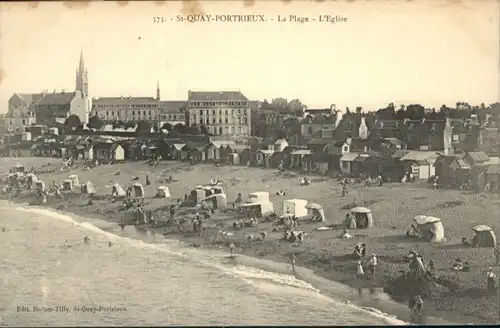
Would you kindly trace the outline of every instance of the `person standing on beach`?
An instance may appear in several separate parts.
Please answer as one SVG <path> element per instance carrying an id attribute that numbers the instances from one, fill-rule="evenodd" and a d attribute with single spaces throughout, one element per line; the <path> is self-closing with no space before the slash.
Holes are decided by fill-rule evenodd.
<path id="1" fill-rule="evenodd" d="M 234 254 L 235 247 L 234 243 L 231 242 L 229 245 L 230 253 L 231 256 L 235 255 Z"/>
<path id="2" fill-rule="evenodd" d="M 363 268 L 362 263 L 363 262 L 359 261 L 357 263 L 357 276 L 359 280 L 360 278 L 360 280 L 364 278 L 364 272 Z"/>
<path id="3" fill-rule="evenodd" d="M 296 255 L 294 254 L 296 253 L 292 253 L 290 257 L 290 261 L 292 268 L 293 273 L 295 273 L 295 266 L 297 259 Z"/>
<path id="4" fill-rule="evenodd" d="M 370 260 L 369 259 L 370 276 L 372 280 L 374 277 L 375 270 L 378 263 L 378 261 L 376 255 L 377 254 L 372 254 Z"/>
<path id="5" fill-rule="evenodd" d="M 494 273 L 492 268 L 490 267 L 487 272 L 487 292 L 494 292 L 496 289 L 496 276 Z"/>

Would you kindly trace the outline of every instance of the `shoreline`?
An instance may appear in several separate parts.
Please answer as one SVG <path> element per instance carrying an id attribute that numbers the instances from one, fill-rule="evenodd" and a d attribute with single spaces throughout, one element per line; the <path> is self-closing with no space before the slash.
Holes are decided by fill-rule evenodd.
<path id="1" fill-rule="evenodd" d="M 286 188 L 289 192 L 287 198 L 304 198 L 324 206 L 328 223 L 339 222 L 344 215 L 341 209 L 355 201 L 371 208 L 376 220 L 375 227 L 369 230 L 354 230 L 355 238 L 348 240 L 338 238 L 339 230 L 315 231 L 318 225 L 302 223 L 298 229 L 306 231 L 311 239 L 298 246 L 280 241 L 281 233 L 270 232 L 274 227 L 269 223 L 259 223 L 258 227 L 232 231 L 231 226 L 231 213 L 220 213 L 211 218 L 211 223 L 225 223 L 225 230 L 235 234 L 226 238 L 222 244 L 210 242 L 213 236 L 197 237 L 192 233 L 168 233 L 165 240 L 177 240 L 187 246 L 197 244 L 208 250 L 213 249 L 229 253 L 227 245 L 230 241 L 235 243 L 238 253 L 260 261 L 272 261 L 286 267 L 290 251 L 296 253 L 300 270 L 297 278 L 308 282 L 313 273 L 315 282 L 323 286 L 329 283 L 347 285 L 344 298 L 359 306 L 378 309 L 409 323 L 409 310 L 406 302 L 395 300 L 377 300 L 369 295 L 357 295 L 358 288 L 369 294 L 370 288 L 381 289 L 388 281 L 398 276 L 398 270 L 408 267 L 400 259 L 413 248 L 428 258 L 442 263 L 436 270 L 443 276 L 458 279 L 462 294 L 448 293 L 425 301 L 426 324 L 444 324 L 459 323 L 466 324 L 497 323 L 498 319 L 491 298 L 474 299 L 463 293 L 474 288 L 482 288 L 483 280 L 477 280 L 487 262 L 491 260 L 492 251 L 488 249 L 457 249 L 449 242 L 459 243 L 460 229 L 470 229 L 469 224 L 477 224 L 469 217 L 490 217 L 490 222 L 483 223 L 495 227 L 494 212 L 500 212 L 500 203 L 493 199 L 481 199 L 455 191 L 436 192 L 417 185 L 386 184 L 382 187 L 352 189 L 348 198 L 340 198 L 340 188 L 334 180 L 314 177 L 312 186 L 297 188 L 296 173 L 277 174 L 274 170 L 233 166 L 216 167 L 208 164 L 191 165 L 166 161 L 158 167 L 152 167 L 140 161 L 101 167 L 86 172 L 76 168 L 40 173 L 38 177 L 48 185 L 53 181 L 63 180 L 70 174 L 80 175 L 80 184 L 90 180 L 96 185 L 98 198 L 91 207 L 84 205 L 84 200 L 76 189 L 64 202 L 49 195 L 48 203 L 39 207 L 84 217 L 118 223 L 126 212 L 118 211 L 121 202 L 111 203 L 100 196 L 111 194 L 107 186 L 116 182 L 125 187 L 135 175 L 142 180 L 148 174 L 152 184 L 145 187 L 146 210 L 152 210 L 159 221 L 168 216 L 168 206 L 196 185 L 205 183 L 218 175 L 224 179 L 223 185 L 229 201 L 239 192 L 268 191 L 272 202 L 276 205 L 284 198 L 274 195 L 275 191 Z M 468 227 L 463 227 L 458 223 L 445 225 L 449 245 L 439 245 L 423 242 L 408 242 L 403 236 L 407 223 L 400 219 L 423 213 L 433 214 L 446 220 L 448 216 L 464 218 Z M 377 253 L 380 262 L 375 279 L 361 282 L 355 277 L 355 261 L 345 259 L 345 255 L 351 253 L 353 244 L 359 242 L 367 242 L 368 253 Z M 157 186 L 164 185 L 162 180 L 172 174 L 176 182 L 168 185 L 172 198 L 160 199 L 151 198 Z M 454 258 L 459 256 L 473 264 L 471 273 L 467 275 L 454 273 L 450 269 Z M 4 194 L 0 198 L 18 204 L 31 202 L 36 198 L 23 191 L 19 198 L 8 199 Z M 248 234 L 258 234 L 262 229 L 269 232 L 267 241 L 247 243 Z M 40 166 L 37 158 L 11 159 L 13 165 L 18 162 Z M 441 205 L 457 198 L 466 206 L 455 208 Z M 60 160 L 43 159 L 46 165 L 60 167 Z M 186 226 L 186 231 L 191 231 L 190 222 Z M 301 277 L 302 271 L 307 272 L 307 277 Z M 275 206 L 275 210 L 278 214 L 281 210 Z"/>
<path id="2" fill-rule="evenodd" d="M 298 279 L 310 284 L 316 288 L 320 285 L 318 289 L 321 293 L 338 301 L 347 302 L 365 311 L 384 316 L 412 324 L 407 305 L 387 297 L 391 297 L 382 291 L 383 286 L 372 284 L 367 285 L 363 283 L 359 284 L 344 272 L 333 270 L 326 270 L 319 267 L 304 266 L 299 260 L 295 274 L 282 270 L 274 271 L 278 273 L 291 275 Z M 99 220 L 111 223 L 117 223 L 116 218 L 111 218 L 84 210 L 76 205 L 60 208 L 61 204 L 51 203 L 36 205 L 30 204 L 27 197 L 9 199 L 1 195 L 0 199 L 16 205 L 46 209 L 68 216 L 74 215 L 92 220 Z M 427 310 L 424 324 L 445 325 L 469 325 L 472 323 L 462 317 L 451 315 L 438 310 Z M 241 265 L 246 265 L 271 272 L 257 262 L 263 260 L 272 262 L 279 265 L 289 265 L 286 261 L 278 256 L 268 256 L 260 257 L 250 253 L 255 250 L 251 247 L 237 248 L 237 255 L 242 255 L 251 261 L 242 261 Z M 180 234 L 171 234 L 169 239 L 165 236 L 165 243 L 168 239 L 177 241 L 186 248 L 195 243 L 207 250 L 223 252 L 220 245 L 207 242 L 203 237 L 191 236 L 184 236 Z M 336 289 L 336 295 L 328 294 L 328 287 L 324 283 L 343 284 L 346 288 L 339 294 Z M 368 298 L 363 298 L 360 294 L 356 295 L 355 292 L 367 294 L 371 288 L 380 290 Z M 143 231 L 153 230 L 161 235 L 155 228 L 147 228 Z M 476 320 L 474 324 L 487 323 L 487 321 L 477 323 L 477 318 L 470 318 Z M 227 252 L 227 247 L 222 248 Z M 320 287 L 326 287 L 326 291 Z M 382 295 L 383 299 L 377 298 Z"/>

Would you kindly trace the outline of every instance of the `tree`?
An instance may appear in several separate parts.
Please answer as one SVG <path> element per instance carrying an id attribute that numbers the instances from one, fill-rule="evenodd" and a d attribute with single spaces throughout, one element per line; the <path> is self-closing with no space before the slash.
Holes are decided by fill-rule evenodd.
<path id="1" fill-rule="evenodd" d="M 137 127 L 136 132 L 140 134 L 147 134 L 151 133 L 151 125 L 149 122 L 145 121 L 139 121 Z"/>
<path id="2" fill-rule="evenodd" d="M 422 105 L 418 104 L 411 104 L 413 105 L 408 105 L 406 108 L 406 117 L 412 120 L 422 120 L 424 117 L 425 119 L 425 109 Z"/>
<path id="3" fill-rule="evenodd" d="M 131 121 L 127 121 L 126 123 L 125 121 L 124 128 L 128 129 L 129 128 L 135 128 L 136 124 L 135 123 Z"/>
<path id="4" fill-rule="evenodd" d="M 196 135 L 200 135 L 201 134 L 201 130 L 199 126 L 196 124 L 186 128 L 187 132 L 190 134 Z"/>
<path id="5" fill-rule="evenodd" d="M 67 131 L 75 130 L 81 127 L 81 122 L 78 116 L 73 114 L 74 115 L 71 115 L 66 119 L 64 123 L 64 127 L 66 130 Z"/>
<path id="6" fill-rule="evenodd" d="M 174 128 L 173 127 L 170 123 L 164 123 L 161 128 L 163 131 L 164 129 L 170 131 Z"/>
<path id="7" fill-rule="evenodd" d="M 113 129 L 124 128 L 125 128 L 126 123 L 122 121 L 118 120 L 116 122 L 115 120 L 112 124 Z"/>
<path id="8" fill-rule="evenodd" d="M 362 107 L 358 106 L 356 108 L 356 112 L 357 114 L 361 114 L 362 112 Z"/>
<path id="9" fill-rule="evenodd" d="M 104 124 L 99 118 L 96 114 L 95 116 L 90 117 L 89 120 L 88 127 L 92 129 L 96 129 L 97 130 L 101 128 Z"/>

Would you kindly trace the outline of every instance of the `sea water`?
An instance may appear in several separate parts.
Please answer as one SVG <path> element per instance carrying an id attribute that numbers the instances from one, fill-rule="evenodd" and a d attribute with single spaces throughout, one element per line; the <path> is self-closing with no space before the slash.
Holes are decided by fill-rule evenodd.
<path id="1" fill-rule="evenodd" d="M 405 323 L 375 310 L 362 309 L 331 296 L 336 290 L 330 290 L 329 297 L 311 285 L 290 275 L 285 265 L 253 259 L 234 261 L 227 257 L 227 252 L 188 248 L 177 242 L 167 240 L 161 235 L 139 233 L 131 226 L 122 231 L 113 223 L 63 214 L 47 209 L 17 205 L 0 200 L 0 227 L 7 227 L 7 231 L 0 233 L 0 325 L 15 326 L 53 326 L 93 325 L 97 326 L 142 325 L 389 325 Z M 92 239 L 89 244 L 82 243 L 85 235 Z M 70 248 L 61 247 L 66 240 L 71 244 Z"/>

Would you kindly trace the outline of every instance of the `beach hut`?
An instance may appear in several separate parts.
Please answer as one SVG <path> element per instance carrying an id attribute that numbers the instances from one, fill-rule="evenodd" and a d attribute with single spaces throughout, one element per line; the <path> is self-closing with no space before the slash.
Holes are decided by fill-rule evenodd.
<path id="1" fill-rule="evenodd" d="M 133 186 L 134 196 L 137 198 L 144 198 L 145 193 L 142 184 L 138 183 L 135 183 Z"/>
<path id="2" fill-rule="evenodd" d="M 305 206 L 309 213 L 310 212 L 312 222 L 313 221 L 318 221 L 325 222 L 326 220 L 324 212 L 324 210 L 321 205 L 314 203 L 309 203 Z"/>
<path id="3" fill-rule="evenodd" d="M 44 181 L 40 180 L 37 180 L 35 184 L 36 186 L 36 190 L 41 192 L 45 192 L 46 191 L 46 187 Z"/>
<path id="4" fill-rule="evenodd" d="M 356 222 L 356 227 L 359 229 L 364 229 L 373 227 L 373 220 L 371 210 L 367 208 L 363 207 L 356 207 L 351 209 L 350 213 L 354 218 Z"/>
<path id="5" fill-rule="evenodd" d="M 207 192 L 205 189 L 201 188 L 196 188 L 192 190 L 190 194 L 192 200 L 197 204 L 198 204 L 207 197 Z"/>
<path id="6" fill-rule="evenodd" d="M 76 186 L 80 185 L 79 180 L 79 179 L 78 175 L 73 174 L 73 175 L 68 176 L 68 179 L 72 181 L 72 185 L 75 186 Z"/>
<path id="7" fill-rule="evenodd" d="M 295 215 L 297 218 L 306 217 L 308 213 L 306 206 L 308 202 L 306 201 L 308 200 L 300 199 L 290 199 L 288 200 L 284 200 L 282 206 L 282 215 L 289 216 L 291 216 Z"/>
<path id="8" fill-rule="evenodd" d="M 69 179 L 66 179 L 63 181 L 62 188 L 64 191 L 71 191 L 73 186 L 73 181 Z"/>
<path id="9" fill-rule="evenodd" d="M 126 193 L 122 187 L 117 183 L 116 183 L 111 187 L 112 189 L 112 196 L 117 197 L 125 197 L 126 195 Z"/>
<path id="10" fill-rule="evenodd" d="M 169 198 L 171 195 L 168 187 L 164 186 L 160 186 L 158 187 L 157 188 L 157 192 L 156 197 L 159 198 Z"/>
<path id="11" fill-rule="evenodd" d="M 268 202 L 265 201 L 261 202 L 251 202 L 243 204 L 240 205 L 240 208 L 244 211 L 247 216 L 260 217 L 267 215 L 268 215 L 274 212 L 274 206 L 272 202 Z"/>
<path id="12" fill-rule="evenodd" d="M 472 240 L 472 246 L 475 247 L 496 247 L 496 237 L 494 232 L 491 227 L 484 225 L 477 225 L 472 228 L 475 234 Z"/>
<path id="13" fill-rule="evenodd" d="M 81 186 L 81 192 L 85 194 L 92 195 L 96 194 L 96 190 L 92 182 L 88 181 L 86 183 Z"/>
<path id="14" fill-rule="evenodd" d="M 423 215 L 419 215 L 414 218 L 414 223 L 413 228 L 418 231 L 422 238 L 430 242 L 439 242 L 443 240 L 444 236 L 444 228 L 442 222 L 440 218 L 429 216 Z"/>
<path id="15" fill-rule="evenodd" d="M 212 208 L 215 209 L 223 210 L 227 209 L 227 196 L 224 194 L 214 194 L 204 199 L 204 202 L 211 205 Z"/>

